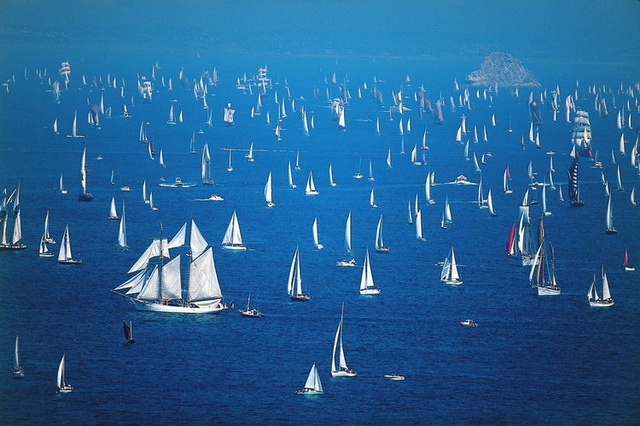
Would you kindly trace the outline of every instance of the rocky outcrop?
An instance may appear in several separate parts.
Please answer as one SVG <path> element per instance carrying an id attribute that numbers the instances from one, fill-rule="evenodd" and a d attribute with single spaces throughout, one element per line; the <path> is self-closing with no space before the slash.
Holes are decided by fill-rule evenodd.
<path id="1" fill-rule="evenodd" d="M 522 65 L 520 61 L 508 54 L 500 52 L 496 52 L 487 56 L 481 65 L 479 70 L 473 71 L 465 80 L 473 86 L 492 86 L 496 84 L 499 86 L 518 87 L 540 87 L 541 85 L 532 73 Z"/>

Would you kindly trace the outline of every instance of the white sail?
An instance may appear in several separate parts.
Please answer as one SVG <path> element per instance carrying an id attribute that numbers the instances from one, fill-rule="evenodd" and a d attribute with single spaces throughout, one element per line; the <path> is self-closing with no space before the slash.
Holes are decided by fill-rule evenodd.
<path id="1" fill-rule="evenodd" d="M 59 364 L 57 372 L 57 385 L 58 389 L 60 389 L 64 388 L 66 384 L 65 381 L 65 355 L 63 355 Z"/>
<path id="2" fill-rule="evenodd" d="M 58 257 L 58 262 L 63 262 L 72 259 L 72 255 L 69 234 L 68 224 L 65 228 L 60 246 Z"/>
<path id="3" fill-rule="evenodd" d="M 329 176 L 330 186 L 334 187 L 337 186 L 333 178 L 333 174 L 332 165 L 330 162 L 328 170 Z"/>
<path id="4" fill-rule="evenodd" d="M 203 184 L 213 184 L 213 180 L 211 179 L 211 175 L 210 168 L 211 158 L 209 148 L 207 143 L 204 143 L 203 150 L 201 160 L 201 178 Z"/>
<path id="5" fill-rule="evenodd" d="M 312 224 L 312 231 L 314 244 L 317 249 L 319 249 L 323 248 L 323 245 L 319 243 L 318 226 L 318 219 L 316 216 Z"/>
<path id="6" fill-rule="evenodd" d="M 234 211 L 226 231 L 222 242 L 223 248 L 240 248 L 244 247 L 241 234 L 239 223 L 237 216 L 236 211 Z"/>
<path id="7" fill-rule="evenodd" d="M 109 219 L 118 219 L 115 202 L 115 197 L 112 197 L 112 199 L 110 205 L 110 212 L 108 218 Z"/>
<path id="8" fill-rule="evenodd" d="M 189 269 L 189 281 L 187 295 L 188 302 L 216 302 L 222 298 L 222 294 L 216 271 L 213 254 L 213 250 L 210 246 L 201 255 L 193 257 L 193 253 Z M 192 220 L 192 236 L 195 224 Z"/>
<path id="9" fill-rule="evenodd" d="M 602 276 L 603 288 L 602 286 L 603 297 L 602 295 L 603 300 L 610 300 L 611 298 L 610 290 L 607 275 L 604 271 L 604 269 L 603 268 Z"/>
<path id="10" fill-rule="evenodd" d="M 447 223 L 451 223 L 452 221 L 452 215 L 450 206 L 448 200 L 448 196 L 447 196 L 445 201 L 444 216 L 445 220 Z"/>
<path id="11" fill-rule="evenodd" d="M 180 256 L 177 256 L 164 265 L 156 265 L 152 271 L 137 298 L 141 300 L 156 301 L 163 300 L 182 299 L 182 294 L 180 272 Z"/>
<path id="12" fill-rule="evenodd" d="M 290 297 L 298 297 L 303 295 L 302 288 L 302 283 L 299 250 L 297 246 L 293 256 L 288 278 L 288 293 Z"/>
<path id="13" fill-rule="evenodd" d="M 190 249 L 190 253 L 192 261 L 199 257 L 207 248 L 208 244 L 207 242 L 201 233 L 194 220 L 192 218 L 191 224 L 190 239 L 190 243 L 189 245 Z"/>
<path id="14" fill-rule="evenodd" d="M 270 171 L 269 174 L 263 190 L 264 197 L 268 207 L 272 207 L 276 204 L 273 203 L 272 192 L 272 174 Z"/>
<path id="15" fill-rule="evenodd" d="M 389 147 L 386 159 L 386 163 L 389 168 L 392 168 L 392 161 L 391 150 Z"/>
<path id="16" fill-rule="evenodd" d="M 305 194 L 308 195 L 316 195 L 320 193 L 316 190 L 312 172 L 310 170 L 306 184 L 305 189 Z"/>
<path id="17" fill-rule="evenodd" d="M 118 235 L 117 247 L 124 249 L 128 248 L 127 241 L 126 224 L 124 199 L 123 201 L 122 210 L 122 214 L 120 218 L 119 224 Z"/>
<path id="18" fill-rule="evenodd" d="M 86 146 L 83 151 L 81 162 L 81 180 L 82 192 L 84 195 L 87 191 L 87 180 L 86 159 Z"/>
<path id="19" fill-rule="evenodd" d="M 304 391 L 312 391 L 316 393 L 323 393 L 323 389 L 317 369 L 315 362 L 312 366 L 304 386 Z"/>
<path id="20" fill-rule="evenodd" d="M 19 360 L 19 336 L 16 336 L 14 351 L 14 372 L 22 371 L 21 370 L 21 368 Z"/>
<path id="21" fill-rule="evenodd" d="M 355 370 L 349 369 L 344 352 L 342 333 L 343 327 L 343 321 L 344 303 L 342 304 L 341 317 L 334 338 L 331 367 L 331 371 L 332 377 L 346 376 L 351 377 L 356 376 Z M 338 354 L 337 365 L 336 362 L 336 352 Z"/>
<path id="22" fill-rule="evenodd" d="M 419 240 L 424 240 L 423 236 L 422 221 L 422 212 L 423 211 L 419 210 L 416 212 L 415 219 L 415 226 L 416 238 Z"/>
<path id="23" fill-rule="evenodd" d="M 496 216 L 497 215 L 493 204 L 493 200 L 491 188 L 489 188 L 487 198 L 487 202 L 490 213 L 492 216 Z"/>
<path id="24" fill-rule="evenodd" d="M 22 238 L 21 221 L 21 210 L 18 210 L 16 215 L 15 217 L 13 233 L 12 238 L 12 245 L 16 245 L 20 242 Z"/>
<path id="25" fill-rule="evenodd" d="M 349 211 L 348 217 L 347 217 L 345 225 L 345 235 L 344 240 L 345 252 L 350 253 L 352 252 L 351 230 L 351 211 Z"/>
<path id="26" fill-rule="evenodd" d="M 294 183 L 293 178 L 290 161 L 288 163 L 288 175 L 289 187 L 293 189 L 297 188 L 297 187 Z"/>
<path id="27" fill-rule="evenodd" d="M 370 207 L 374 208 L 378 207 L 377 206 L 375 202 L 375 195 L 374 188 L 372 188 L 370 192 L 369 201 Z"/>
<path id="28" fill-rule="evenodd" d="M 367 250 L 365 254 L 360 283 L 360 294 L 376 294 L 380 293 L 380 289 L 376 287 L 373 278 L 370 264 L 369 251 Z"/>

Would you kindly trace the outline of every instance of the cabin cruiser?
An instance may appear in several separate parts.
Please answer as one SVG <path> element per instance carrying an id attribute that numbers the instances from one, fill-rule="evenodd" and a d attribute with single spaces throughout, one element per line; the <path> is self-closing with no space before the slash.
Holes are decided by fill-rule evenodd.
<path id="1" fill-rule="evenodd" d="M 349 259 L 345 259 L 337 262 L 336 263 L 337 266 L 352 267 L 356 266 L 356 260 L 353 258 Z"/>
<path id="2" fill-rule="evenodd" d="M 215 201 L 224 201 L 224 198 L 215 194 L 211 194 L 209 198 L 206 200 Z"/>
<path id="3" fill-rule="evenodd" d="M 467 319 L 467 320 L 460 321 L 460 324 L 464 326 L 476 327 L 478 326 L 477 322 L 471 319 Z"/>

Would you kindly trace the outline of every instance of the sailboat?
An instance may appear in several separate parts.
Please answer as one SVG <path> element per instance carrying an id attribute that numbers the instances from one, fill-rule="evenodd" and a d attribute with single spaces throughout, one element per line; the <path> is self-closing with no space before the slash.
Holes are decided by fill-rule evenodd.
<path id="1" fill-rule="evenodd" d="M 295 164 L 294 169 L 299 171 L 300 169 L 301 171 L 300 163 L 299 161 L 300 155 L 299 151 L 297 151 L 296 156 Z"/>
<path id="2" fill-rule="evenodd" d="M 223 297 L 217 275 L 212 249 L 202 235 L 192 219 L 191 226 L 188 259 L 189 266 L 184 291 L 180 263 L 183 256 L 179 254 L 171 258 L 171 250 L 185 246 L 187 224 L 185 223 L 174 237 L 170 240 L 165 236 L 154 237 L 153 241 L 128 272 L 136 274 L 111 291 L 124 297 L 140 311 L 148 311 L 170 313 L 209 314 L 218 313 L 227 308 L 222 301 Z"/>
<path id="3" fill-rule="evenodd" d="M 370 265 L 369 252 L 367 248 L 365 255 L 361 278 L 360 283 L 360 295 L 376 295 L 380 293 L 381 289 L 375 286 Z"/>
<path id="4" fill-rule="evenodd" d="M 383 221 L 382 216 L 381 214 L 379 220 L 377 224 L 376 231 L 375 244 L 376 252 L 381 253 L 386 253 L 390 251 L 389 247 L 385 246 L 382 235 L 382 225 Z"/>
<path id="5" fill-rule="evenodd" d="M 313 364 L 307 378 L 303 389 L 296 391 L 296 394 L 301 395 L 320 395 L 324 394 L 323 388 L 320 379 L 317 368 L 315 362 Z"/>
<path id="6" fill-rule="evenodd" d="M 19 336 L 16 336 L 14 352 L 14 356 L 13 377 L 16 378 L 23 378 L 24 376 L 24 372 L 22 366 L 20 365 L 19 358 Z"/>
<path id="7" fill-rule="evenodd" d="M 329 164 L 329 169 L 328 169 L 330 185 L 332 187 L 336 187 L 337 185 L 334 180 L 333 177 L 332 163 Z"/>
<path id="8" fill-rule="evenodd" d="M 292 301 L 309 301 L 311 297 L 303 293 L 302 288 L 302 280 L 301 276 L 300 259 L 299 250 L 297 246 L 292 259 L 287 283 L 288 293 Z"/>
<path id="9" fill-rule="evenodd" d="M 253 145 L 254 147 L 253 141 L 250 145 L 248 153 L 245 156 L 249 162 L 254 162 L 254 153 L 253 155 L 254 150 Z"/>
<path id="10" fill-rule="evenodd" d="M 602 280 L 602 297 L 600 297 L 595 286 L 596 282 L 596 275 L 594 274 L 593 280 L 590 286 L 589 290 L 587 294 L 587 301 L 591 307 L 607 307 L 612 306 L 614 302 L 611 296 L 609 286 L 608 279 L 603 266 L 602 268 L 601 278 Z"/>
<path id="11" fill-rule="evenodd" d="M 426 240 L 423 236 L 422 221 L 422 212 L 421 210 L 417 210 L 415 216 L 415 231 L 417 240 L 422 241 Z"/>
<path id="12" fill-rule="evenodd" d="M 627 272 L 631 271 L 635 271 L 635 267 L 629 266 L 629 259 L 627 250 L 625 250 L 623 258 L 623 264 L 622 262 L 623 270 Z"/>
<path id="13" fill-rule="evenodd" d="M 64 353 L 59 364 L 57 372 L 57 381 L 58 393 L 69 393 L 73 391 L 73 387 L 71 384 L 67 384 L 65 380 L 65 355 Z"/>
<path id="14" fill-rule="evenodd" d="M 445 201 L 445 203 L 443 215 L 443 222 L 445 226 L 441 226 L 444 230 L 446 228 L 448 224 L 452 223 L 452 215 L 450 205 L 448 201 L 448 196 L 446 196 Z"/>
<path id="15" fill-rule="evenodd" d="M 247 247 L 243 245 L 241 233 L 239 223 L 237 216 L 235 209 L 229 223 L 222 242 L 222 248 L 229 250 L 247 250 Z"/>
<path id="16" fill-rule="evenodd" d="M 58 257 L 58 262 L 62 264 L 81 264 L 82 260 L 73 258 L 71 249 L 69 233 L 69 229 L 68 224 L 65 228 L 61 242 Z"/>
<path id="17" fill-rule="evenodd" d="M 505 194 L 510 194 L 514 191 L 509 187 L 509 182 L 511 179 L 509 166 L 506 166 L 505 170 L 503 174 L 503 190 Z"/>
<path id="18" fill-rule="evenodd" d="M 201 179 L 203 185 L 212 185 L 215 183 L 211 177 L 211 169 L 210 171 L 211 158 L 209 148 L 207 143 L 204 143 L 203 150 L 201 160 Z"/>
<path id="19" fill-rule="evenodd" d="M 59 181 L 59 190 L 61 194 L 67 194 L 68 191 L 65 188 L 64 190 L 63 179 L 63 174 L 61 173 Z"/>
<path id="20" fill-rule="evenodd" d="M 372 188 L 370 192 L 369 200 L 369 204 L 371 208 L 376 208 L 378 207 L 376 203 L 375 202 L 375 195 L 374 188 Z"/>
<path id="21" fill-rule="evenodd" d="M 118 238 L 117 242 L 116 247 L 121 250 L 128 250 L 127 239 L 126 225 L 125 212 L 125 205 L 123 200 L 122 210 L 122 214 L 120 218 L 118 232 Z"/>
<path id="22" fill-rule="evenodd" d="M 348 367 L 344 353 L 342 333 L 343 328 L 343 324 L 344 302 L 342 306 L 340 322 L 339 322 L 334 339 L 333 349 L 332 353 L 331 372 L 332 377 L 355 377 L 357 374 L 354 369 Z M 338 353 L 338 362 L 336 366 L 336 353 Z"/>
<path id="23" fill-rule="evenodd" d="M 133 332 L 132 323 L 131 319 L 129 322 L 123 320 L 123 327 L 124 337 L 126 341 L 126 344 L 130 345 L 135 343 L 135 341 L 133 337 Z"/>
<path id="24" fill-rule="evenodd" d="M 21 209 L 18 209 L 15 215 L 13 231 L 11 238 L 9 242 L 7 229 L 10 215 L 8 211 L 5 211 L 2 215 L 2 238 L 0 242 L 0 250 L 23 250 L 27 248 L 27 245 L 22 242 L 21 212 Z"/>
<path id="25" fill-rule="evenodd" d="M 312 224 L 312 231 L 315 248 L 319 250 L 323 248 L 323 245 L 319 243 L 318 230 L 318 219 L 316 216 Z"/>
<path id="26" fill-rule="evenodd" d="M 575 157 L 569 170 L 568 175 L 569 179 L 568 188 L 570 205 L 573 207 L 583 207 L 585 203 L 581 200 L 580 195 L 578 179 L 578 158 L 580 157 Z"/>
<path id="27" fill-rule="evenodd" d="M 610 195 L 609 194 L 608 200 L 606 216 L 606 228 L 605 233 L 609 235 L 617 234 L 617 231 L 613 225 L 613 213 L 612 200 Z"/>
<path id="28" fill-rule="evenodd" d="M 275 206 L 275 203 L 273 203 L 272 190 L 272 174 L 270 171 L 269 174 L 263 190 L 264 196 L 266 203 L 267 207 L 271 208 Z"/>
<path id="29" fill-rule="evenodd" d="M 115 198 L 113 196 L 110 205 L 110 212 L 108 217 L 106 218 L 109 220 L 118 220 L 119 218 L 117 214 L 115 202 Z"/>
<path id="30" fill-rule="evenodd" d="M 459 274 L 458 268 L 456 263 L 455 254 L 452 246 L 449 256 L 445 259 L 441 273 L 441 281 L 448 285 L 459 285 L 463 283 Z"/>
<path id="31" fill-rule="evenodd" d="M 530 285 L 534 288 L 536 288 L 538 296 L 560 295 L 561 290 L 556 280 L 554 259 L 552 255 L 551 262 L 549 262 L 549 257 L 546 253 L 546 247 L 544 239 L 543 239 L 540 244 L 530 271 L 529 278 Z M 553 249 L 551 249 L 551 253 L 553 254 Z"/>
<path id="32" fill-rule="evenodd" d="M 292 190 L 293 189 L 297 188 L 297 185 L 294 184 L 293 178 L 290 161 L 288 163 L 288 176 L 289 186 Z"/>
<path id="33" fill-rule="evenodd" d="M 240 309 L 239 312 L 243 317 L 260 318 L 264 316 L 262 312 L 256 307 L 251 307 L 251 295 L 249 294 L 248 296 L 247 305 L 245 309 Z"/>
<path id="34" fill-rule="evenodd" d="M 47 245 L 47 243 L 44 234 L 41 237 L 39 245 L 39 257 L 52 257 L 55 255 L 49 249 Z"/>
<path id="35" fill-rule="evenodd" d="M 232 151 L 230 148 L 228 151 L 228 165 L 227 170 L 228 172 L 232 172 L 233 171 L 232 158 Z"/>
<path id="36" fill-rule="evenodd" d="M 87 179 L 86 156 L 86 146 L 83 151 L 81 162 L 81 183 L 82 189 L 78 197 L 79 201 L 88 202 L 92 201 L 93 197 L 91 193 L 87 191 Z"/>
<path id="37" fill-rule="evenodd" d="M 487 198 L 487 203 L 489 210 L 490 213 L 492 217 L 496 217 L 497 215 L 497 213 L 495 209 L 493 204 L 493 200 L 491 188 L 489 188 Z"/>
<path id="38" fill-rule="evenodd" d="M 307 182 L 306 180 L 305 193 L 307 195 L 317 195 L 320 193 L 316 189 L 313 177 L 312 171 L 310 171 L 308 177 Z"/>

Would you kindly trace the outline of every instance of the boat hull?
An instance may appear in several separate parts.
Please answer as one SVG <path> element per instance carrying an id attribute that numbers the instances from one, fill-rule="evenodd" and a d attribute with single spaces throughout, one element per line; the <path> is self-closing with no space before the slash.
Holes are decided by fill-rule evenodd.
<path id="1" fill-rule="evenodd" d="M 223 245 L 222 248 L 226 250 L 239 251 L 246 251 L 247 249 L 247 247 L 243 245 Z"/>
<path id="2" fill-rule="evenodd" d="M 376 295 L 381 293 L 381 289 L 379 288 L 370 288 L 366 289 L 361 289 L 360 292 L 361 295 Z"/>
<path id="3" fill-rule="evenodd" d="M 604 301 L 600 300 L 598 301 L 589 301 L 589 305 L 592 307 L 596 307 L 600 308 L 605 307 L 609 307 L 615 304 L 613 300 Z"/>
<path id="4" fill-rule="evenodd" d="M 141 301 L 134 299 L 129 299 L 136 309 L 140 311 L 158 312 L 167 313 L 203 314 L 216 314 L 226 309 L 228 309 L 220 302 L 209 305 L 205 305 L 201 306 L 196 304 L 190 304 L 189 306 L 173 305 L 167 305 L 158 303 Z"/>
<path id="5" fill-rule="evenodd" d="M 295 392 L 297 393 L 295 394 L 302 395 L 321 395 L 325 393 L 323 391 L 307 390 L 300 390 Z"/>
<path id="6" fill-rule="evenodd" d="M 20 243 L 16 244 L 0 244 L 0 250 L 23 250 L 27 248 L 27 245 Z"/>
<path id="7" fill-rule="evenodd" d="M 333 378 L 344 377 L 353 377 L 357 376 L 357 373 L 354 371 L 352 370 L 348 371 L 343 370 L 339 371 L 333 371 L 332 370 L 331 375 Z"/>
<path id="8" fill-rule="evenodd" d="M 538 286 L 537 288 L 537 292 L 538 296 L 551 296 L 558 295 L 561 293 L 561 289 L 559 287 L 545 286 Z"/>

